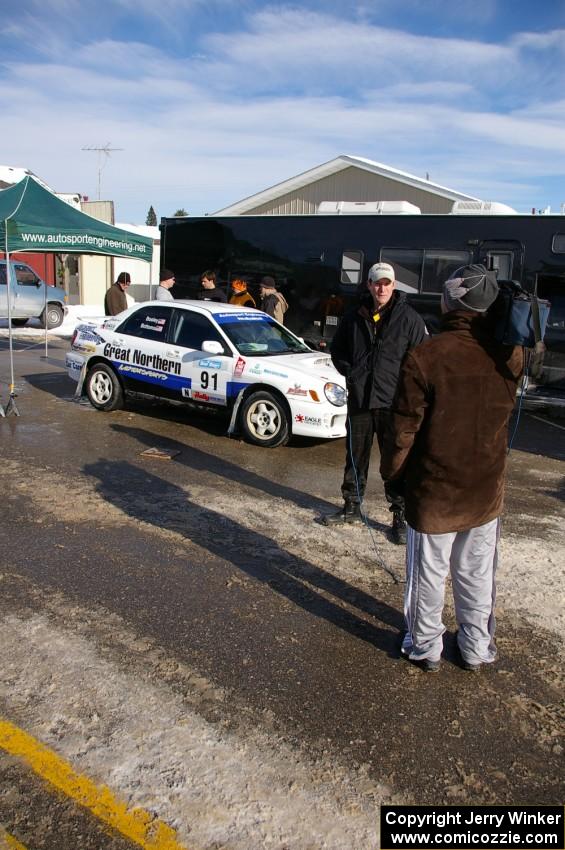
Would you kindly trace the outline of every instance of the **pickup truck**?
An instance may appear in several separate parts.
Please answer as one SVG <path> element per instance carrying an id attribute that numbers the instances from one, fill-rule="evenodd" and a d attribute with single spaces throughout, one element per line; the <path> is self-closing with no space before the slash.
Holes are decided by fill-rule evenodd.
<path id="1" fill-rule="evenodd" d="M 63 289 L 48 285 L 41 279 L 31 267 L 24 263 L 11 261 L 11 284 L 10 288 L 12 325 L 16 327 L 24 326 L 30 317 L 38 319 L 42 327 L 55 328 L 61 325 L 67 312 L 65 301 L 66 295 Z M 8 318 L 6 261 L 2 260 L 0 264 L 0 318 Z"/>

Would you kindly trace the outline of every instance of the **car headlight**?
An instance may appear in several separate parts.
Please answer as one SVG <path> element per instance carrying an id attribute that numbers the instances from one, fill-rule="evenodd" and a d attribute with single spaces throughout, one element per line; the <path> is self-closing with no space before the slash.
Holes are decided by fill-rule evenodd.
<path id="1" fill-rule="evenodd" d="M 324 393 L 328 401 L 335 406 L 342 406 L 346 404 L 347 396 L 346 390 L 341 385 L 331 382 L 327 382 L 324 387 Z"/>

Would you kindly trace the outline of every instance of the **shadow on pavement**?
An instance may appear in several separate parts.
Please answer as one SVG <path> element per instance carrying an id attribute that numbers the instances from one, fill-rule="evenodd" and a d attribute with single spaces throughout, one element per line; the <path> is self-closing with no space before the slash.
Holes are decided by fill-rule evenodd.
<path id="1" fill-rule="evenodd" d="M 283 484 L 274 482 L 225 459 L 172 439 L 154 434 L 144 429 L 112 423 L 111 427 L 115 432 L 135 439 L 145 446 L 180 452 L 174 459 L 174 463 L 179 463 L 196 471 L 210 472 L 237 483 L 254 488 L 275 497 L 282 498 L 300 507 L 313 509 L 319 511 L 321 516 L 314 521 L 320 523 L 321 517 L 336 510 L 335 504 Z M 370 519 L 370 527 L 386 534 L 390 528 L 386 525 Z"/>
<path id="2" fill-rule="evenodd" d="M 400 612 L 309 562 L 282 549 L 264 534 L 247 528 L 217 512 L 191 502 L 184 490 L 126 462 L 115 463 L 101 461 L 84 466 L 84 474 L 99 480 L 98 490 L 101 496 L 122 511 L 135 519 L 174 531 L 219 558 L 230 563 L 315 616 L 323 618 L 356 637 L 368 642 L 394 658 L 399 656 L 398 634 L 403 622 Z M 381 628 L 332 601 L 322 594 L 328 594 L 378 620 L 389 628 Z M 182 516 L 182 523 L 168 519 L 172 511 Z"/>

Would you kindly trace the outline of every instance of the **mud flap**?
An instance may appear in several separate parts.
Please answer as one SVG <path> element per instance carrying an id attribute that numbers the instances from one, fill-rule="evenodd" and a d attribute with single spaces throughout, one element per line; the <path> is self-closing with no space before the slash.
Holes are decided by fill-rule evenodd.
<path id="1" fill-rule="evenodd" d="M 83 387 L 87 369 L 87 363 L 85 362 L 81 369 L 74 396 L 75 399 L 79 400 L 82 396 Z"/>
<path id="2" fill-rule="evenodd" d="M 237 427 L 238 416 L 239 408 L 241 404 L 245 390 L 246 389 L 242 389 L 239 393 L 234 404 L 230 421 L 227 432 L 227 436 L 232 436 L 239 433 L 239 429 Z"/>

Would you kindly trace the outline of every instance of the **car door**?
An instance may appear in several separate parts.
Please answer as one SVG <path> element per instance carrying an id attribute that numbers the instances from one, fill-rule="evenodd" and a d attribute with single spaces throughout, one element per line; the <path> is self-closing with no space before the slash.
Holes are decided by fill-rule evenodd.
<path id="1" fill-rule="evenodd" d="M 131 392 L 144 393 L 166 398 L 179 398 L 183 387 L 188 383 L 182 374 L 180 359 L 171 348 L 169 341 L 173 319 L 173 308 L 165 303 L 161 305 L 142 305 L 118 326 L 111 339 L 104 348 L 103 352 L 121 378 L 126 389 Z"/>
<path id="2" fill-rule="evenodd" d="M 232 378 L 234 363 L 233 354 L 226 340 L 207 315 L 192 310 L 177 308 L 175 325 L 172 335 L 170 348 L 174 356 L 179 359 L 182 365 L 182 375 L 188 382 L 181 390 L 182 397 L 201 403 L 225 406 L 228 400 L 228 383 Z M 202 346 L 205 341 L 218 342 L 222 347 L 221 353 L 210 354 L 203 351 Z"/>
<path id="3" fill-rule="evenodd" d="M 34 271 L 26 264 L 25 263 L 13 263 L 13 269 L 15 280 L 14 290 L 15 294 L 13 313 L 15 317 L 39 317 L 42 313 L 44 309 L 45 293 L 44 284 Z"/>

